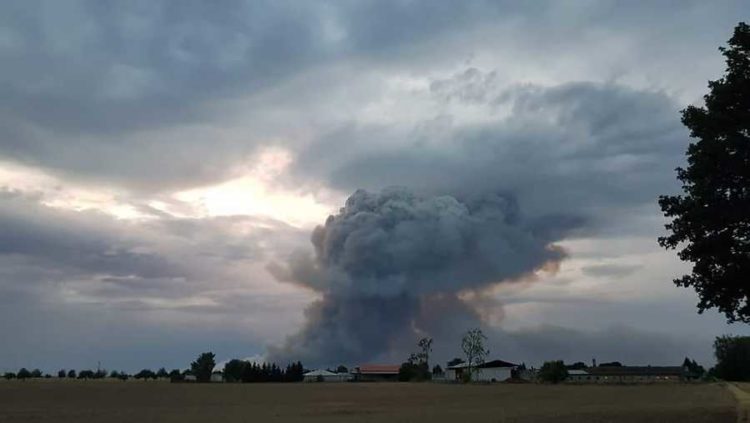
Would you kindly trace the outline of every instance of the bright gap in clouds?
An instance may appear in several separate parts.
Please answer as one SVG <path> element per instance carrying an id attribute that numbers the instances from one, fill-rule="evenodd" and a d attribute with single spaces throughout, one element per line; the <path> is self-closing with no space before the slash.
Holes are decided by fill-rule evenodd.
<path id="1" fill-rule="evenodd" d="M 209 217 L 216 216 L 249 215 L 267 217 L 282 221 L 293 226 L 303 227 L 317 224 L 323 221 L 333 210 L 331 206 L 319 203 L 311 193 L 302 194 L 281 188 L 275 182 L 289 167 L 293 160 L 291 153 L 286 150 L 278 148 L 269 148 L 259 154 L 256 162 L 238 177 L 218 184 L 182 191 L 175 194 L 174 198 L 192 205 L 200 215 Z"/>
<path id="2" fill-rule="evenodd" d="M 72 183 L 60 179 L 37 168 L 10 162 L 0 162 L 0 193 L 2 191 L 38 197 L 40 204 L 48 207 L 78 211 L 89 210 L 96 210 L 110 215 L 119 219 L 135 219 L 148 217 L 141 213 L 132 205 L 123 200 L 126 193 L 109 188 Z"/>
<path id="3" fill-rule="evenodd" d="M 294 160 L 287 150 L 277 148 L 269 148 L 258 154 L 253 163 L 237 171 L 238 177 L 212 185 L 197 187 L 173 193 L 144 198 L 135 197 L 126 191 L 104 186 L 68 181 L 37 168 L 12 162 L 0 162 L 0 190 L 36 197 L 40 204 L 49 207 L 76 211 L 95 210 L 120 219 L 128 220 L 151 219 L 158 216 L 143 211 L 139 206 L 146 204 L 152 208 L 176 217 L 195 218 L 230 216 L 251 216 L 269 218 L 297 227 L 308 227 L 322 222 L 334 208 L 330 205 L 319 202 L 311 192 L 302 194 L 282 187 L 275 181 L 285 173 Z"/>

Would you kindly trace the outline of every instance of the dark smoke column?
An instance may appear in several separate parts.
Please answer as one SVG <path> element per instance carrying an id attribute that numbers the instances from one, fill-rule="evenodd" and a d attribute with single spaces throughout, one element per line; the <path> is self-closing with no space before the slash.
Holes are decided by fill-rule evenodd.
<path id="1" fill-rule="evenodd" d="M 447 323 L 452 317 L 444 308 L 430 305 L 437 297 L 440 303 L 459 302 L 456 295 L 462 291 L 483 288 L 534 270 L 548 262 L 563 259 L 560 250 L 551 248 L 552 236 L 525 223 L 521 217 L 514 202 L 495 194 L 460 200 L 450 196 L 422 197 L 402 188 L 388 188 L 378 194 L 359 190 L 352 195 L 337 215 L 330 217 L 313 231 L 311 239 L 315 254 L 295 254 L 288 264 L 288 274 L 293 281 L 322 294 L 322 298 L 306 310 L 306 324 L 299 333 L 290 337 L 283 346 L 269 349 L 271 359 L 300 359 L 312 365 L 371 360 L 394 347 L 393 343 L 410 332 L 427 329 L 419 326 L 428 320 L 434 329 L 435 321 Z"/>

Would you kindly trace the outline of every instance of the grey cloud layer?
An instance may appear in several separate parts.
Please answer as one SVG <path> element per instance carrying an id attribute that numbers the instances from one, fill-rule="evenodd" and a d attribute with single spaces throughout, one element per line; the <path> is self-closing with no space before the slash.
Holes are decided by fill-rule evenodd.
<path id="1" fill-rule="evenodd" d="M 195 2 L 148 1 L 144 2 L 81 1 L 68 2 L 42 1 L 14 2 L 0 5 L 0 55 L 5 65 L 0 72 L 0 152 L 4 157 L 44 166 L 65 174 L 112 183 L 140 190 L 152 190 L 222 179 L 233 165 L 246 159 L 262 143 L 285 130 L 263 131 L 259 122 L 243 136 L 226 136 L 216 129 L 237 112 L 225 101 L 280 89 L 286 81 L 304 79 L 310 72 L 341 64 L 352 68 L 337 81 L 356 81 L 368 72 L 432 73 L 432 66 L 438 64 L 451 68 L 477 53 L 497 50 L 526 64 L 534 54 L 556 62 L 560 55 L 582 57 L 608 43 L 632 51 L 631 44 L 638 44 L 646 57 L 602 58 L 603 66 L 615 75 L 631 68 L 629 59 L 665 67 L 662 57 L 697 57 L 673 46 L 690 46 L 706 58 L 726 36 L 718 24 L 695 33 L 676 29 L 701 26 L 707 7 L 703 2 L 681 2 L 678 15 L 671 4 L 635 5 L 617 2 L 579 3 L 539 2 L 535 6 L 504 1 L 377 1 L 314 3 L 277 1 L 249 2 L 229 0 L 219 6 Z M 739 1 L 709 7 L 718 22 L 730 24 L 746 10 Z M 239 113 L 250 122 L 269 105 L 261 103 Z M 325 97 L 313 80 L 304 90 Z M 667 70 L 689 75 L 686 69 L 656 68 L 652 75 Z M 711 60 L 696 60 L 698 69 Z M 667 43 L 669 50 L 650 50 Z M 290 91 L 285 96 L 296 98 L 298 91 Z M 294 117 L 307 115 L 304 109 Z"/>
<path id="2" fill-rule="evenodd" d="M 728 37 L 731 26 L 750 15 L 747 2 L 541 2 L 527 3 L 498 1 L 224 2 L 219 6 L 193 1 L 63 2 L 49 0 L 0 3 L 0 159 L 31 164 L 61 177 L 149 192 L 175 190 L 223 180 L 271 139 L 298 154 L 290 184 L 331 186 L 348 193 L 362 187 L 377 191 L 388 185 L 407 185 L 429 200 L 415 202 L 432 210 L 470 212 L 452 225 L 461 236 L 489 224 L 500 235 L 470 238 L 498 248 L 502 239 L 536 238 L 536 242 L 513 244 L 512 266 L 503 269 L 465 259 L 466 251 L 448 249 L 435 256 L 427 244 L 409 243 L 411 231 L 452 237 L 446 226 L 414 227 L 401 234 L 377 231 L 377 222 L 335 221 L 330 233 L 317 231 L 318 258 L 306 261 L 295 277 L 325 297 L 307 311 L 311 325 L 289 345 L 325 352 L 330 338 L 355 339 L 346 356 L 366 355 L 383 347 L 375 334 L 393 333 L 391 352 L 412 348 L 413 333 L 401 333 L 405 321 L 416 320 L 430 335 L 447 337 L 481 321 L 476 309 L 456 299 L 454 277 L 461 273 L 472 286 L 528 270 L 550 257 L 544 243 L 562 238 L 572 228 L 595 238 L 658 230 L 655 196 L 676 189 L 671 169 L 680 164 L 687 139 L 676 114 L 685 101 L 696 100 L 721 64 L 715 48 Z M 161 351 L 177 351 L 184 362 L 186 346 L 199 343 L 187 327 L 178 339 L 169 337 L 170 329 L 206 320 L 207 339 L 220 345 L 238 332 L 216 329 L 245 323 L 254 330 L 275 326 L 259 316 L 284 308 L 289 315 L 302 308 L 305 297 L 292 304 L 279 304 L 279 297 L 246 290 L 255 275 L 246 269 L 305 243 L 307 235 L 277 222 L 249 218 L 179 219 L 133 203 L 156 220 L 128 224 L 93 212 L 64 212 L 39 205 L 39 199 L 6 192 L 0 197 L 0 335 L 33 332 L 0 353 L 0 362 L 19 363 L 28 353 L 54 363 L 55 344 L 73 333 L 68 359 L 86 355 L 86 331 L 105 339 L 108 325 L 125 340 L 112 342 L 108 354 L 125 356 L 142 349 L 124 341 L 166 337 Z M 372 109 L 393 80 L 429 79 L 432 83 L 412 91 L 436 111 L 408 122 L 372 124 Z M 575 340 L 591 350 L 612 339 L 551 328 L 535 337 L 552 341 L 547 345 L 516 334 L 519 357 L 553 345 L 569 348 L 558 336 Z M 468 204 L 489 192 L 506 202 L 485 210 L 523 217 L 523 227 L 495 224 L 489 215 L 478 219 Z M 158 301 L 201 318 L 178 324 L 159 314 L 158 324 L 133 318 L 163 309 Z M 373 231 L 371 237 L 355 236 L 361 244 L 343 245 L 336 234 L 359 228 Z M 622 350 L 647 360 L 653 339 Z M 629 269 L 597 266 L 585 270 L 599 276 L 623 275 Z M 409 112 L 409 88 L 392 102 L 396 114 Z M 333 284 L 344 285 L 343 294 L 357 297 L 347 303 L 329 295 Z M 454 270 L 427 271 L 446 257 Z M 481 120 L 456 113 L 454 107 L 479 111 Z M 683 340 L 667 343 L 673 351 L 685 347 Z M 385 301 L 380 284 L 385 279 L 390 297 Z M 256 226 L 247 237 L 238 226 Z M 57 334 L 44 330 L 54 320 Z M 267 340 L 255 336 L 255 347 Z M 369 267 L 384 274 L 366 274 Z"/>
<path id="3" fill-rule="evenodd" d="M 678 106 L 664 94 L 640 91 L 609 84 L 573 83 L 552 87 L 523 86 L 501 92 L 482 101 L 491 110 L 497 110 L 497 118 L 487 123 L 463 124 L 438 120 L 416 128 L 400 131 L 382 127 L 351 128 L 322 138 L 319 144 L 307 150 L 301 161 L 301 171 L 320 175 L 332 184 L 343 189 L 380 186 L 400 183 L 433 192 L 502 192 L 516 197 L 523 211 L 537 217 L 555 214 L 562 218 L 596 219 L 609 212 L 654 202 L 658 195 L 676 189 L 671 170 L 681 164 L 688 138 L 678 119 Z M 459 77 L 450 90 L 461 98 L 470 102 L 475 88 Z M 403 140 L 397 147 L 374 148 L 377 138 L 395 138 Z M 510 109 L 507 115 L 500 111 L 500 105 Z"/>
<path id="4" fill-rule="evenodd" d="M 140 363 L 130 354 L 113 353 L 109 348 L 121 341 L 107 341 L 110 336 L 137 343 L 154 336 L 163 338 L 146 349 L 161 361 L 175 352 L 166 340 L 197 350 L 206 348 L 204 340 L 195 338 L 195 329 L 244 339 L 231 344 L 236 348 L 258 348 L 275 332 L 280 331 L 293 320 L 257 325 L 266 315 L 287 314 L 286 307 L 295 303 L 303 304 L 308 297 L 284 294 L 263 289 L 270 281 L 257 272 L 268 255 L 286 251 L 304 239 L 305 234 L 280 222 L 246 217 L 199 219 L 168 217 L 142 222 L 124 221 L 93 211 L 67 211 L 41 205 L 37 197 L 15 192 L 0 192 L 0 319 L 0 333 L 5 340 L 15 336 L 13 347 L 0 349 L 0 366 L 4 369 L 23 366 L 93 365 L 81 363 L 92 354 L 81 350 L 108 351 L 102 359 L 131 370 L 150 363 Z M 206 335 L 205 340 L 225 350 L 226 338 Z M 29 356 L 39 357 L 39 363 L 30 363 Z M 174 361 L 163 361 L 161 365 L 181 363 Z"/>

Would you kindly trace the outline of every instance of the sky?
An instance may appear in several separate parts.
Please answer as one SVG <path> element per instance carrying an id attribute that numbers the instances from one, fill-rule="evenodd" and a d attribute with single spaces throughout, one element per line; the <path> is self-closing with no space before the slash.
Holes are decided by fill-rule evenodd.
<path id="1" fill-rule="evenodd" d="M 744 1 L 351 1 L 10 1 L 0 3 L 0 300 L 0 371 L 29 368 L 104 368 L 134 371 L 143 368 L 183 368 L 202 351 L 215 351 L 217 358 L 302 359 L 310 366 L 404 361 L 421 336 L 433 336 L 436 362 L 460 356 L 460 333 L 477 326 L 486 333 L 492 358 L 537 365 L 546 359 L 676 365 L 687 355 L 710 366 L 714 336 L 750 333 L 747 325 L 727 323 L 715 310 L 697 314 L 695 293 L 670 282 L 691 269 L 655 242 L 664 232 L 657 196 L 679 192 L 674 169 L 682 164 L 689 139 L 678 112 L 689 104 L 700 105 L 709 80 L 720 77 L 725 67 L 719 51 L 738 22 L 750 18 L 750 4 Z"/>

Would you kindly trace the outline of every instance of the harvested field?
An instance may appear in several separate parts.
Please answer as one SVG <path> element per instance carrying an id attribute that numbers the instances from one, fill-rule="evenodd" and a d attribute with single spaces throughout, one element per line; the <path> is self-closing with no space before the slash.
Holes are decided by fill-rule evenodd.
<path id="1" fill-rule="evenodd" d="M 164 382 L 144 382 L 39 380 L 0 382 L 0 422 L 178 422 L 182 423 L 214 421 L 231 422 L 415 422 L 541 422 L 545 421 L 566 422 L 582 421 L 593 422 L 733 422 L 736 418 L 736 404 L 730 392 L 719 384 L 691 385 L 591 386 L 497 385 L 474 386 L 431 384 L 386 383 L 298 384 L 171 384 Z"/>

